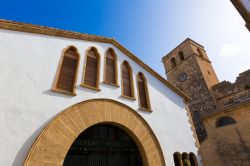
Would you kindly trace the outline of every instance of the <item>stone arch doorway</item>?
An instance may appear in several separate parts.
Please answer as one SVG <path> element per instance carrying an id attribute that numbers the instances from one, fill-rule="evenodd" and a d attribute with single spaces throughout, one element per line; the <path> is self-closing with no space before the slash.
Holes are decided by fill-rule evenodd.
<path id="1" fill-rule="evenodd" d="M 81 133 L 74 142 L 71 146 L 66 156 L 64 161 L 63 166 L 83 166 L 81 165 L 88 166 L 142 166 L 142 162 L 140 153 L 135 143 L 131 137 L 123 130 L 113 125 L 107 124 L 98 124 L 93 126 L 92 126 Z"/>
<path id="2" fill-rule="evenodd" d="M 147 122 L 135 111 L 129 107 L 116 101 L 108 99 L 93 99 L 91 100 L 83 101 L 68 108 L 63 111 L 54 118 L 41 133 L 36 140 L 33 145 L 24 163 L 24 166 L 62 166 L 66 156 L 72 144 L 80 134 L 92 126 L 102 123 L 103 124 L 108 124 L 116 126 L 123 130 L 132 138 L 139 150 L 142 160 L 144 166 L 165 166 L 164 157 L 157 139 Z"/>

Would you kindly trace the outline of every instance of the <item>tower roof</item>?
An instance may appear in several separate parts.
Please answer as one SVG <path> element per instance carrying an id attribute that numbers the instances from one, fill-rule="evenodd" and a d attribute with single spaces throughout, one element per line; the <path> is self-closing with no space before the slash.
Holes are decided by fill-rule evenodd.
<path id="1" fill-rule="evenodd" d="M 180 48 L 184 47 L 187 43 L 191 43 L 195 45 L 204 49 L 204 48 L 205 47 L 200 44 L 189 38 L 186 38 L 185 40 L 178 45 L 172 50 L 167 54 L 165 56 L 164 55 L 162 59 L 168 59 L 169 58 L 168 55 L 172 54 L 172 53 Z"/>

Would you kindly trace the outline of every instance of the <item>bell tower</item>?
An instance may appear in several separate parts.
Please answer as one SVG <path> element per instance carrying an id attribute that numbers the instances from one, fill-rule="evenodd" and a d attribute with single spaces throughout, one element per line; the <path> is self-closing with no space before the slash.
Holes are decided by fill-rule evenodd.
<path id="1" fill-rule="evenodd" d="M 207 135 L 203 124 L 201 118 L 206 113 L 210 112 L 216 108 L 213 98 L 210 92 L 211 87 L 216 84 L 219 83 L 218 79 L 204 48 L 204 47 L 199 44 L 188 38 L 184 41 L 168 54 L 162 58 L 168 81 L 170 82 L 189 96 L 192 100 L 188 104 L 194 123 L 199 141 L 202 142 Z"/>

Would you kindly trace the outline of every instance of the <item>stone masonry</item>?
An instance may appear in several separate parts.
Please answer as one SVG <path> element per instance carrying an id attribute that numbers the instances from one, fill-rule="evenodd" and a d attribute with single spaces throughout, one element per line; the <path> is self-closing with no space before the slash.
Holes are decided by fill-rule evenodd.
<path id="1" fill-rule="evenodd" d="M 239 75 L 234 83 L 226 81 L 221 82 L 213 86 L 211 89 L 212 92 L 217 105 L 217 109 L 203 117 L 203 121 L 205 125 L 208 135 L 207 139 L 201 144 L 201 153 L 203 162 L 205 166 L 209 166 L 212 164 L 216 164 L 216 166 L 225 166 L 223 165 L 232 166 L 238 165 L 241 166 L 246 166 L 250 165 L 250 99 L 250 70 L 247 70 Z M 217 120 L 222 117 L 229 117 L 233 118 L 236 122 L 236 124 L 224 126 L 225 127 L 216 127 Z"/>
<path id="2" fill-rule="evenodd" d="M 233 105 L 224 109 L 219 109 L 214 113 L 204 117 L 203 120 L 205 126 L 208 134 L 208 137 L 203 142 L 200 149 L 202 158 L 202 162 L 204 166 L 209 166 L 213 165 L 220 166 L 250 166 L 250 126 L 249 128 L 250 122 L 249 123 L 250 115 L 250 100 Z M 225 117 L 225 116 L 233 118 L 236 122 L 236 124 L 229 125 L 217 128 L 215 124 L 220 117 Z"/>
<path id="3" fill-rule="evenodd" d="M 205 139 L 207 135 L 203 124 L 200 118 L 205 114 L 216 108 L 214 101 L 210 92 L 211 86 L 219 82 L 216 75 L 207 56 L 203 47 L 190 39 L 187 39 L 183 42 L 167 55 L 168 56 L 163 57 L 163 62 L 168 80 L 186 94 L 192 99 L 188 104 L 189 109 L 192 115 L 192 116 L 196 130 L 197 135 L 200 142 Z M 186 80 L 180 80 L 180 76 L 184 74 L 187 76 Z M 175 67 L 172 63 L 174 57 L 176 63 Z M 184 57 L 180 58 L 181 53 Z M 198 52 L 197 48 L 198 49 L 202 52 Z"/>
<path id="4" fill-rule="evenodd" d="M 250 70 L 247 70 L 239 75 L 236 80 L 235 83 L 233 83 L 226 81 L 221 82 L 213 86 L 211 90 L 212 90 L 212 92 L 217 104 L 218 109 L 219 108 L 227 106 L 231 106 L 246 100 L 249 100 L 250 98 Z"/>
<path id="5" fill-rule="evenodd" d="M 163 58 L 163 62 L 168 80 L 185 93 L 192 99 L 188 104 L 200 144 L 200 149 L 203 166 L 250 166 L 250 70 L 245 71 L 239 75 L 234 83 L 227 81 L 219 82 L 206 53 L 204 47 L 195 42 L 190 39 L 186 39 L 186 40 L 176 47 L 176 48 Z M 234 120 L 236 123 L 220 127 L 216 126 L 217 121 L 224 117 L 228 117 Z"/>

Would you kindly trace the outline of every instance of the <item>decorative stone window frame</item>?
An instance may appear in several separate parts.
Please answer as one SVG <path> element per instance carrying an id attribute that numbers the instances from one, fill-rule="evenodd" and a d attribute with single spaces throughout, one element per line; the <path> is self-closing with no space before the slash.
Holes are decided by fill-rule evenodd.
<path id="1" fill-rule="evenodd" d="M 159 74 L 139 59 L 127 49 L 114 39 L 112 38 L 108 38 L 94 35 L 90 35 L 86 34 L 63 30 L 47 27 L 30 24 L 23 23 L 5 20 L 0 20 L 0 29 L 4 29 L 14 31 L 26 32 L 35 34 L 52 36 L 57 37 L 59 37 L 71 39 L 77 39 L 83 41 L 101 42 L 102 43 L 111 44 L 121 51 L 122 52 L 129 58 L 130 58 L 137 64 L 143 68 L 148 72 L 151 74 L 166 86 L 182 97 L 185 101 L 190 101 L 191 99 L 186 95 L 174 86 L 171 84 Z M 191 42 L 202 47 L 201 45 L 200 45 L 188 38 L 183 43 Z"/>
<path id="2" fill-rule="evenodd" d="M 111 85 L 116 87 L 120 87 L 118 83 L 118 75 L 117 60 L 117 56 L 113 48 L 111 48 L 111 47 L 107 49 L 105 53 L 104 62 L 104 68 L 103 79 L 103 83 L 106 84 Z M 115 84 L 113 83 L 109 83 L 111 82 L 106 81 L 106 67 L 107 53 L 108 51 L 112 51 L 113 52 L 115 67 Z"/>
<path id="3" fill-rule="evenodd" d="M 121 69 L 120 73 L 121 71 L 121 96 L 128 99 L 135 100 L 136 100 L 134 90 L 134 84 L 133 77 L 133 73 L 130 63 L 128 61 L 124 60 L 121 64 L 120 69 Z M 124 95 L 123 79 L 123 64 L 126 63 L 128 64 L 129 72 L 130 80 L 131 90 L 132 96 L 133 97 L 129 96 Z"/>
<path id="4" fill-rule="evenodd" d="M 75 87 L 76 89 L 76 84 L 78 76 L 79 65 L 80 61 L 80 55 L 76 47 L 72 45 L 68 45 L 67 47 L 62 50 L 62 52 L 59 62 L 57 69 L 55 78 L 53 82 L 52 89 L 51 89 L 52 91 L 61 93 L 69 95 L 76 96 L 76 92 Z M 61 74 L 61 70 L 63 61 L 65 56 L 66 51 L 71 48 L 74 48 L 76 51 L 77 61 L 77 65 L 75 74 L 75 78 L 74 83 L 73 90 L 72 92 L 61 89 L 57 87 L 58 82 L 60 74 Z"/>
<path id="5" fill-rule="evenodd" d="M 151 108 L 150 99 L 149 93 L 148 91 L 147 80 L 145 76 L 142 72 L 138 72 L 136 78 L 137 89 L 138 101 L 139 109 L 145 111 L 152 112 Z M 146 96 L 146 98 L 147 106 L 149 108 L 145 108 L 141 107 L 140 99 L 139 90 L 138 79 L 140 74 L 141 74 L 144 80 L 143 79 Z"/>
<path id="6" fill-rule="evenodd" d="M 85 52 L 85 57 L 84 61 L 83 70 L 82 77 L 81 86 L 86 88 L 98 91 L 101 91 L 100 86 L 100 65 L 101 57 L 99 53 L 97 48 L 93 46 L 89 47 Z M 93 87 L 85 84 L 84 81 L 86 72 L 86 68 L 87 62 L 88 53 L 91 49 L 95 49 L 98 60 L 96 61 L 98 61 L 97 64 L 97 71 L 96 75 L 97 73 L 96 87 Z"/>

